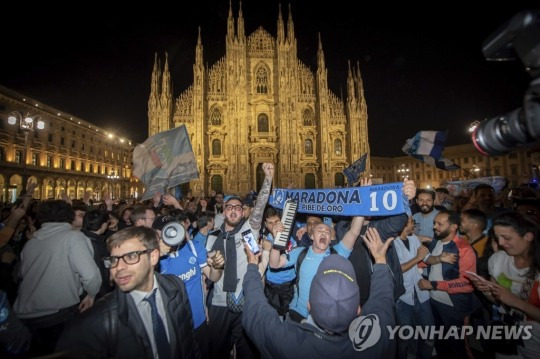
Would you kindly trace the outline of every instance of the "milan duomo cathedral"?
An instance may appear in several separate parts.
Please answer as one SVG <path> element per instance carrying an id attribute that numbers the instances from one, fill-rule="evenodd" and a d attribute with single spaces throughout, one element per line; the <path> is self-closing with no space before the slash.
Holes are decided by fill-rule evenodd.
<path id="1" fill-rule="evenodd" d="M 231 6 L 228 14 L 225 56 L 208 68 L 204 66 L 203 46 L 200 29 L 195 50 L 195 62 L 193 66 L 194 83 L 177 97 L 173 97 L 167 57 L 162 68 L 156 54 L 148 106 L 149 136 L 182 125 L 186 125 L 199 170 L 199 179 L 190 182 L 190 188 L 195 196 L 210 189 L 231 194 L 244 194 L 261 186 L 264 176 L 261 166 L 264 162 L 276 163 L 275 187 L 314 188 L 328 188 L 346 185 L 343 170 L 362 155 L 369 152 L 366 102 L 359 67 L 349 66 L 347 81 L 346 100 L 338 97 L 328 88 L 327 73 L 322 43 L 319 35 L 316 73 L 297 58 L 297 44 L 290 5 L 286 26 L 280 8 L 278 12 L 276 39 L 261 26 L 246 37 L 241 6 L 236 20 Z"/>

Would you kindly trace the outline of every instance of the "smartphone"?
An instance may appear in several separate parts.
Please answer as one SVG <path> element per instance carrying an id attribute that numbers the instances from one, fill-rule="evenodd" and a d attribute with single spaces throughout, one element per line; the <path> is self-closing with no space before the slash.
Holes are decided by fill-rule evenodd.
<path id="1" fill-rule="evenodd" d="M 323 217 L 323 223 L 331 227 L 332 229 L 333 227 L 333 222 L 331 217 L 325 217 L 327 216 Z"/>
<path id="2" fill-rule="evenodd" d="M 477 279 L 481 281 L 489 286 L 493 287 L 493 283 L 475 273 L 470 271 L 468 271 L 464 272 L 471 278 L 473 278 Z"/>
<path id="3" fill-rule="evenodd" d="M 251 230 L 247 230 L 241 233 L 241 234 L 245 243 L 249 246 L 250 250 L 255 254 L 258 254 L 260 251 L 260 247 L 259 247 L 255 238 Z"/>

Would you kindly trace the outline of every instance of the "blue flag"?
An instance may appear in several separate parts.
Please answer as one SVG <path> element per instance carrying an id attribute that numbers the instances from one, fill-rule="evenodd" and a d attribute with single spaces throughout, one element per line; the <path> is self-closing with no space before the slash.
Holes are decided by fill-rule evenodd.
<path id="1" fill-rule="evenodd" d="M 447 131 L 420 131 L 412 138 L 407 140 L 405 144 L 402 148 L 403 153 L 418 159 L 430 165 L 443 170 L 455 170 L 461 168 L 450 160 L 443 157 L 442 156 L 447 137 Z"/>
<path id="2" fill-rule="evenodd" d="M 365 170 L 367 157 L 367 153 L 366 153 L 344 170 L 343 173 L 347 178 L 349 185 L 351 185 L 357 181 L 359 177 Z"/>
<path id="3" fill-rule="evenodd" d="M 150 199 L 157 192 L 165 193 L 167 189 L 171 188 L 198 178 L 198 170 L 186 127 L 183 125 L 167 131 L 161 132 L 149 138 L 142 144 L 137 146 L 134 150 L 133 155 L 134 175 L 138 177 L 146 186 L 146 190 L 141 200 Z"/>

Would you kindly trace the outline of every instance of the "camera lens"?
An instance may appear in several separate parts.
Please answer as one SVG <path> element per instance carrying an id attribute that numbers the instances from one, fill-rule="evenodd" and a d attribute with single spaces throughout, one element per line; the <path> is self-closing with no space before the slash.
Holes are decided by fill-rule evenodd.
<path id="1" fill-rule="evenodd" d="M 515 145 L 519 143 L 526 143 L 528 138 L 527 135 L 527 130 L 524 124 L 525 121 L 522 109 L 518 108 L 504 115 L 484 121 L 476 128 L 472 135 L 472 141 L 478 151 L 487 156 L 492 155 L 501 155 L 509 152 L 516 147 Z"/>

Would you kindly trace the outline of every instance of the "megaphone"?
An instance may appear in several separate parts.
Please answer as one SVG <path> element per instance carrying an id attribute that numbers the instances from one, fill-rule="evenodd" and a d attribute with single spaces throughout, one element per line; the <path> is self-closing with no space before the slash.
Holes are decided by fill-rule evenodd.
<path id="1" fill-rule="evenodd" d="M 164 243 L 170 247 L 179 246 L 185 239 L 185 231 L 184 226 L 179 222 L 175 221 L 166 224 L 163 228 L 161 232 L 161 236 Z"/>

